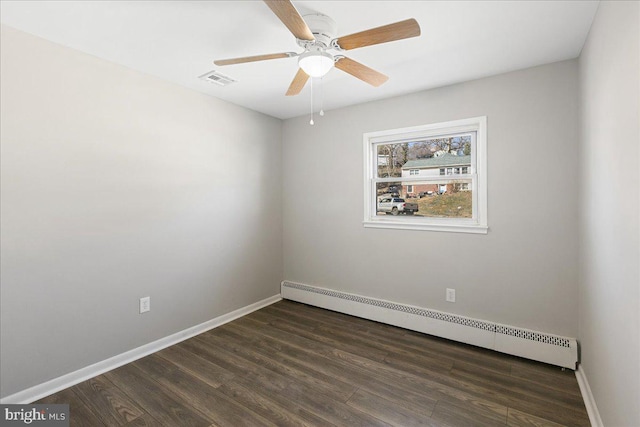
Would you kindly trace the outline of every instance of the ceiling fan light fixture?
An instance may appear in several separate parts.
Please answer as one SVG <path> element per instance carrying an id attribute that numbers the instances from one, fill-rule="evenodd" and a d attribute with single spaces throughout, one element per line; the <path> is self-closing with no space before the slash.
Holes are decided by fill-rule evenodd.
<path id="1" fill-rule="evenodd" d="M 300 55 L 298 63 L 300 68 L 308 75 L 315 78 L 320 78 L 327 74 L 334 65 L 334 60 L 333 55 L 321 50 L 314 50 L 312 51 L 306 52 Z"/>

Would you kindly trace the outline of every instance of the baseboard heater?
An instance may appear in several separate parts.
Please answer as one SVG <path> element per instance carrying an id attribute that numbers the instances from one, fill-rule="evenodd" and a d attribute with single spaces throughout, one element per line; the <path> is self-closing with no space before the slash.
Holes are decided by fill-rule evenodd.
<path id="1" fill-rule="evenodd" d="M 457 315 L 429 309 L 372 298 L 284 280 L 281 284 L 281 294 L 282 298 L 404 328 L 505 353 L 575 370 L 577 361 L 577 343 L 574 339 Z"/>

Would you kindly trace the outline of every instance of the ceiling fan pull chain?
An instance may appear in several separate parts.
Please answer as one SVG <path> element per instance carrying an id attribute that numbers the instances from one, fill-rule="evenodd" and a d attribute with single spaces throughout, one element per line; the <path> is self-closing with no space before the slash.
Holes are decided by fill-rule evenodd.
<path id="1" fill-rule="evenodd" d="M 310 78 L 310 86 L 311 92 L 310 101 L 311 99 L 310 106 L 311 111 L 310 116 L 311 118 L 309 123 L 310 125 L 314 125 L 313 114 L 313 78 Z"/>
<path id="2" fill-rule="evenodd" d="M 319 88 L 320 94 L 320 109 L 319 114 L 320 116 L 324 116 L 323 103 L 323 97 L 324 99 L 323 92 L 323 78 L 320 78 L 320 90 Z"/>

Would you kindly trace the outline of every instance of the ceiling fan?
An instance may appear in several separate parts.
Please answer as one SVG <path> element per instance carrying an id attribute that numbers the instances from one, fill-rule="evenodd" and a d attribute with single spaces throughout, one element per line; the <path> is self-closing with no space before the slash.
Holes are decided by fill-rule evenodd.
<path id="1" fill-rule="evenodd" d="M 305 50 L 301 53 L 288 52 L 218 60 L 213 61 L 216 65 L 221 66 L 274 59 L 298 57 L 299 69 L 285 95 L 290 96 L 299 94 L 310 77 L 323 77 L 333 66 L 359 79 L 376 87 L 384 83 L 388 80 L 387 76 L 341 54 L 343 51 L 419 36 L 421 28 L 415 19 L 410 19 L 340 37 L 336 37 L 337 26 L 334 20 L 324 14 L 313 14 L 301 16 L 290 0 L 263 0 L 266 4 L 296 38 L 297 44 Z M 329 50 L 336 50 L 338 54 L 332 54 Z"/>

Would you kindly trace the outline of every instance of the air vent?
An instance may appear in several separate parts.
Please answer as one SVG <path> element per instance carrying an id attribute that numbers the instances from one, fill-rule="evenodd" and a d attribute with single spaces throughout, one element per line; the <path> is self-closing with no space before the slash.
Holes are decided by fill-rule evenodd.
<path id="1" fill-rule="evenodd" d="M 237 81 L 214 70 L 207 73 L 199 77 L 201 79 L 221 86 L 225 86 L 232 83 Z"/>

